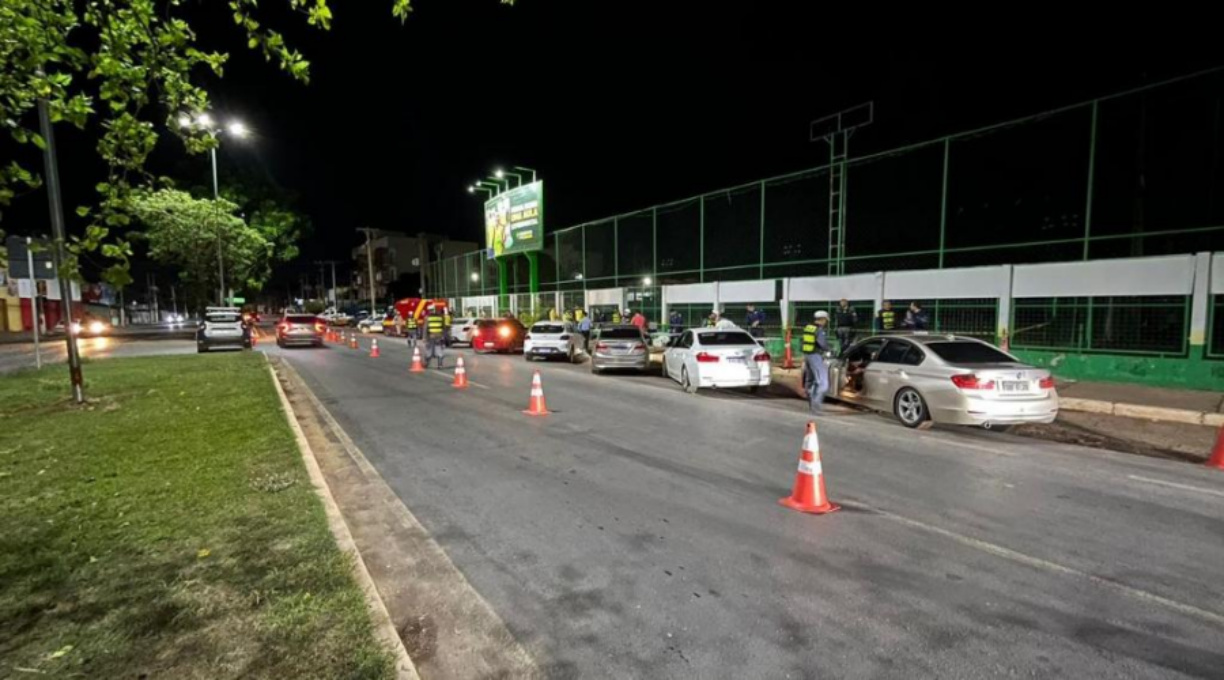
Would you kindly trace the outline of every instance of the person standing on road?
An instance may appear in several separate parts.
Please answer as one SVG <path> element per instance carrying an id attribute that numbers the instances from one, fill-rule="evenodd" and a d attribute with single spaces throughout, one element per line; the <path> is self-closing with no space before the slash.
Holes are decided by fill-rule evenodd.
<path id="1" fill-rule="evenodd" d="M 898 326 L 897 314 L 892 308 L 891 301 L 886 300 L 882 302 L 882 307 L 877 314 L 875 320 L 875 328 L 877 332 L 891 332 L 897 330 Z"/>
<path id="2" fill-rule="evenodd" d="M 810 410 L 814 414 L 822 412 L 824 399 L 829 389 L 829 374 L 825 356 L 829 351 L 829 344 L 826 329 L 829 319 L 828 313 L 822 310 L 815 313 L 813 322 L 803 329 L 802 347 L 805 354 L 803 369 L 803 387 L 809 399 Z"/>
<path id="3" fill-rule="evenodd" d="M 437 358 L 437 366 L 439 370 L 443 368 L 445 352 L 446 334 L 445 318 L 442 311 L 431 308 L 425 321 L 426 343 L 426 350 L 425 365 L 427 369 L 433 359 Z"/>
<path id="4" fill-rule="evenodd" d="M 409 349 L 412 350 L 416 348 L 419 337 L 419 325 L 415 310 L 411 310 L 405 322 L 405 327 Z"/>
<path id="5" fill-rule="evenodd" d="M 766 319 L 765 311 L 756 309 L 755 305 L 747 305 L 746 323 L 749 333 L 755 338 L 763 337 L 764 331 L 763 325 Z"/>
<path id="6" fill-rule="evenodd" d="M 910 304 L 903 322 L 904 327 L 910 330 L 920 331 L 928 329 L 930 321 L 928 313 L 924 310 L 919 302 L 915 301 Z"/>
<path id="7" fill-rule="evenodd" d="M 857 311 L 850 305 L 848 299 L 842 298 L 835 313 L 836 327 L 836 334 L 839 344 L 839 351 L 843 352 L 854 342 L 858 321 Z"/>
<path id="8" fill-rule="evenodd" d="M 676 310 L 672 310 L 669 315 L 669 332 L 673 334 L 683 333 L 684 328 L 684 319 L 682 314 Z"/>
<path id="9" fill-rule="evenodd" d="M 578 323 L 578 330 L 584 339 L 583 350 L 589 353 L 589 347 L 592 324 L 592 318 L 588 315 L 581 315 L 581 318 Z"/>
<path id="10" fill-rule="evenodd" d="M 648 324 L 646 317 L 639 311 L 632 314 L 630 323 L 644 333 L 646 332 L 647 322 Z M 630 310 L 626 310 L 626 314 L 628 314 Z"/>
<path id="11" fill-rule="evenodd" d="M 611 315 L 611 319 L 610 320 L 613 325 L 618 325 L 622 323 L 622 316 L 619 309 L 614 309 Z"/>

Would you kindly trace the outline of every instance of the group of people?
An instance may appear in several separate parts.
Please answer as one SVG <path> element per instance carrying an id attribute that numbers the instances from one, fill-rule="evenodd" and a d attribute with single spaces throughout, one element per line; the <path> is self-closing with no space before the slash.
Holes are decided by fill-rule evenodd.
<path id="1" fill-rule="evenodd" d="M 853 344 L 860 328 L 859 315 L 846 299 L 841 299 L 832 316 L 824 310 L 815 312 L 813 321 L 804 327 L 801 338 L 801 351 L 805 355 L 803 369 L 803 387 L 809 398 L 812 413 L 821 412 L 825 395 L 829 390 L 829 374 L 826 358 L 833 353 L 828 336 L 828 327 L 831 320 L 836 322 L 834 329 L 839 346 L 838 351 L 843 352 Z M 885 300 L 876 314 L 872 326 L 874 332 L 883 333 L 898 331 L 926 331 L 930 325 L 930 316 L 918 301 L 911 302 L 903 316 L 894 310 L 892 302 Z M 857 370 L 860 374 L 863 366 L 856 366 L 846 378 L 857 381 L 861 376 L 852 374 Z"/>
<path id="2" fill-rule="evenodd" d="M 414 350 L 423 343 L 424 366 L 428 368 L 436 359 L 436 366 L 440 371 L 444 366 L 445 351 L 450 339 L 452 318 L 448 308 L 429 305 L 419 321 L 415 315 L 409 315 L 406 319 L 396 311 L 394 319 L 396 334 L 405 336 L 410 349 Z"/>
<path id="3" fill-rule="evenodd" d="M 750 304 L 746 308 L 746 313 L 743 327 L 754 337 L 764 337 L 764 325 L 767 318 L 765 312 Z M 713 309 L 706 317 L 704 327 L 720 329 L 736 328 L 740 327 L 728 318 L 718 309 Z M 669 329 L 673 334 L 682 332 L 686 327 L 686 322 L 683 314 L 678 310 L 673 309 L 668 316 Z"/>

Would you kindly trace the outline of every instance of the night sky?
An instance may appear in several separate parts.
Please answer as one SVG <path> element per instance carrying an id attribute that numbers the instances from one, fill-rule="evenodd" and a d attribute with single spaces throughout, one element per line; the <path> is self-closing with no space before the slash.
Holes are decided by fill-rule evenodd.
<path id="1" fill-rule="evenodd" d="M 192 7 L 203 44 L 234 53 L 223 81 L 210 81 L 218 117 L 239 116 L 257 132 L 251 144 L 222 143 L 221 176 L 235 168 L 261 175 L 293 195 L 315 226 L 300 263 L 280 273 L 292 281 L 318 257 L 339 257 L 358 240 L 355 229 L 364 226 L 411 233 L 427 231 L 475 241 L 482 239 L 480 202 L 464 188 L 496 166 L 524 165 L 536 168 L 548 185 L 547 230 L 823 163 L 825 146 L 808 142 L 809 120 L 872 98 L 876 103 L 876 123 L 854 138 L 853 154 L 880 150 L 1077 101 L 1220 63 L 1214 50 L 1182 49 L 1176 58 L 1154 45 L 1116 44 L 1083 51 L 1072 35 L 1024 34 L 997 41 L 976 31 L 974 39 L 908 29 L 904 33 L 825 15 L 767 9 L 768 3 L 740 3 L 738 13 L 681 11 L 683 4 L 522 0 L 513 9 L 491 0 L 418 0 L 406 26 L 390 17 L 389 0 L 333 2 L 336 19 L 331 32 L 308 30 L 301 17 L 268 15 L 313 62 L 313 82 L 304 87 L 248 51 L 219 1 Z M 70 210 L 97 180 L 87 135 L 65 131 L 61 138 Z M 206 182 L 207 157 L 185 158 L 181 145 L 167 134 L 153 166 L 189 184 Z M 4 227 L 18 234 L 45 216 L 45 197 L 24 198 Z"/>

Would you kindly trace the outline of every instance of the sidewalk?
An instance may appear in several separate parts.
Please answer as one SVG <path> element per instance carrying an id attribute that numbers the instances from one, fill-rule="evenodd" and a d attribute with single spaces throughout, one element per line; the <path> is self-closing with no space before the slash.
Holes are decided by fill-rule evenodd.
<path id="1" fill-rule="evenodd" d="M 1138 418 L 1161 422 L 1172 422 L 1213 427 L 1224 427 L 1224 394 L 1203 391 L 1170 389 L 1118 383 L 1080 382 L 1058 383 L 1061 410 Z"/>

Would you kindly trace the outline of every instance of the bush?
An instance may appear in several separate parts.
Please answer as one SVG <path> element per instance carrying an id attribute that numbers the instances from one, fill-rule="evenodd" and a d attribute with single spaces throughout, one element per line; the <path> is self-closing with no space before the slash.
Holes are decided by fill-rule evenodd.
<path id="1" fill-rule="evenodd" d="M 319 300 L 310 300 L 305 303 L 305 312 L 309 314 L 320 314 L 325 311 L 326 307 L 324 302 Z"/>

